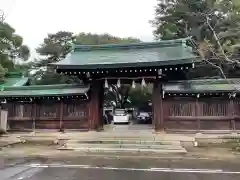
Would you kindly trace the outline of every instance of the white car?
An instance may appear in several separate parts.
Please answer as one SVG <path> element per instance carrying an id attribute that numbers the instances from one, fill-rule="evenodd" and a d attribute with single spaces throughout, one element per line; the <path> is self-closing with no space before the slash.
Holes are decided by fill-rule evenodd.
<path id="1" fill-rule="evenodd" d="M 114 125 L 116 123 L 122 123 L 129 124 L 130 117 L 128 113 L 127 113 L 125 109 L 116 109 L 113 116 L 113 121 Z"/>

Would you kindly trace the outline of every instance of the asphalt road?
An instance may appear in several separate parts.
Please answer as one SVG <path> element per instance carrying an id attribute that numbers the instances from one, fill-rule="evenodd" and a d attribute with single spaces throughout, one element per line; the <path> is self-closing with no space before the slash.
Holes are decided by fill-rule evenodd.
<path id="1" fill-rule="evenodd" d="M 23 159 L 3 160 L 0 169 L 0 179 L 3 180 L 73 180 L 149 180 L 147 179 L 156 180 L 233 180 L 240 180 L 240 164 L 236 161 L 233 162 L 229 161 L 205 160 L 194 160 L 184 159 L 172 160 L 168 159 L 162 160 L 147 160 L 125 159 L 85 158 L 79 158 L 65 160 L 33 159 Z"/>

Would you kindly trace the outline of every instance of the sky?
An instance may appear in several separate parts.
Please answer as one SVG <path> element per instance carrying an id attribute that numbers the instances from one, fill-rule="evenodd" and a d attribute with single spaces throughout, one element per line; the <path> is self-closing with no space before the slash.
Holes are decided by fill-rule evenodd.
<path id="1" fill-rule="evenodd" d="M 20 35 L 24 38 L 24 43 L 28 45 L 33 50 L 42 42 L 43 38 L 47 36 L 48 33 L 54 33 L 61 30 L 64 31 L 70 31 L 75 33 L 84 32 L 99 33 L 108 33 L 115 36 L 124 37 L 128 37 L 130 36 L 138 38 L 144 41 L 152 41 L 153 37 L 152 33 L 153 29 L 148 21 L 153 19 L 154 15 L 154 7 L 157 3 L 157 0 L 0 0 L 0 8 L 3 9 L 6 15 L 6 20 L 10 25 L 16 29 L 16 33 Z"/>

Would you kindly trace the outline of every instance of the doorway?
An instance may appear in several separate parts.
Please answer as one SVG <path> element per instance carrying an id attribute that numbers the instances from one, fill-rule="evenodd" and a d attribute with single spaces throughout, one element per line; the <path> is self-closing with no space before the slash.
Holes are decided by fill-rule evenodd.
<path id="1" fill-rule="evenodd" d="M 134 85 L 130 84 L 123 84 L 119 86 L 118 84 L 113 85 L 109 85 L 104 88 L 103 116 L 104 122 L 104 130 L 108 129 L 123 130 L 127 130 L 125 129 L 132 130 L 148 130 L 153 128 L 152 124 L 153 120 L 152 113 L 152 84 L 147 84 L 144 86 L 140 83 Z"/>

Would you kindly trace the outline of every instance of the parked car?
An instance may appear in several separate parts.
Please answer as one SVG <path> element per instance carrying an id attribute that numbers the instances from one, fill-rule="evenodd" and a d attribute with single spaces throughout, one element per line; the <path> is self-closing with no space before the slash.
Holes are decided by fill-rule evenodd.
<path id="1" fill-rule="evenodd" d="M 146 112 L 140 112 L 138 116 L 137 117 L 137 122 L 140 124 L 146 124 L 151 123 L 152 119 L 150 113 Z"/>
<path id="2" fill-rule="evenodd" d="M 113 116 L 113 120 L 114 124 L 119 123 L 129 124 L 130 117 L 128 113 L 127 113 L 125 109 L 115 109 L 114 115 Z"/>

